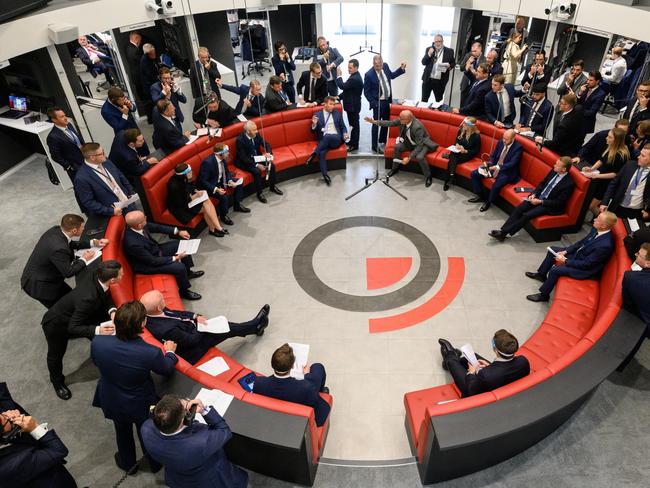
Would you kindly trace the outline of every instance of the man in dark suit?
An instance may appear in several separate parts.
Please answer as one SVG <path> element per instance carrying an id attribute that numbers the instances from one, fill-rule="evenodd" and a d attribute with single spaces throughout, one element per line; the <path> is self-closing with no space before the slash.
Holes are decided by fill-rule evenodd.
<path id="1" fill-rule="evenodd" d="M 334 109 L 336 104 L 336 98 L 329 96 L 325 98 L 322 110 L 313 114 L 311 129 L 316 135 L 318 143 L 314 151 L 307 160 L 306 164 L 310 163 L 316 158 L 318 158 L 320 170 L 324 180 L 328 186 L 332 183 L 327 173 L 327 164 L 326 155 L 329 150 L 338 148 L 344 141 L 348 140 L 348 132 L 340 112 Z"/>
<path id="2" fill-rule="evenodd" d="M 216 94 L 218 98 L 221 98 L 220 87 L 221 76 L 216 61 L 212 60 L 208 49 L 202 46 L 198 48 L 198 60 L 195 61 L 193 74 L 196 78 L 197 83 L 201 88 L 201 93 L 206 94 L 210 91 Z"/>
<path id="3" fill-rule="evenodd" d="M 489 78 L 499 74 L 503 74 L 503 69 L 502 65 L 498 60 L 498 53 L 495 49 L 491 49 L 486 55 L 486 62 L 489 68 Z"/>
<path id="4" fill-rule="evenodd" d="M 125 220 L 127 227 L 125 231 L 123 245 L 125 254 L 135 273 L 144 274 L 170 274 L 175 277 L 181 297 L 188 300 L 200 300 L 201 295 L 190 290 L 190 280 L 204 275 L 203 271 L 191 270 L 194 264 L 191 256 L 184 253 L 178 253 L 178 241 L 174 239 L 160 244 L 152 238 L 151 232 L 166 234 L 170 236 L 177 236 L 183 239 L 190 239 L 189 232 L 171 226 L 147 222 L 146 216 L 140 211 L 134 211 L 126 215 Z"/>
<path id="5" fill-rule="evenodd" d="M 553 114 L 553 105 L 546 97 L 546 85 L 538 84 L 529 89 L 530 97 L 525 99 L 521 96 L 521 107 L 519 123 L 514 127 L 521 132 L 526 132 L 531 131 L 538 135 L 544 136 Z"/>
<path id="6" fill-rule="evenodd" d="M 650 241 L 650 225 L 641 225 L 640 228 L 626 236 L 623 241 L 625 248 L 630 259 L 634 260 L 642 244 Z"/>
<path id="7" fill-rule="evenodd" d="M 253 177 L 258 200 L 262 203 L 268 203 L 263 193 L 264 183 L 262 175 L 263 170 L 267 174 L 270 191 L 278 195 L 283 195 L 282 191 L 276 186 L 275 166 L 271 163 L 267 164 L 255 161 L 255 156 L 265 156 L 272 155 L 272 149 L 270 145 L 258 132 L 257 126 L 254 122 L 249 120 L 244 125 L 244 131 L 237 137 L 236 144 L 236 153 L 235 166 L 243 171 L 249 172 Z"/>
<path id="8" fill-rule="evenodd" d="M 546 63 L 546 53 L 544 50 L 540 50 L 535 53 L 533 62 L 524 68 L 524 75 L 521 81 L 523 91 L 529 93 L 529 89 L 537 85 L 541 85 L 545 87 L 550 83 L 552 75 L 552 67 Z"/>
<path id="9" fill-rule="evenodd" d="M 560 111 L 556 112 L 553 124 L 553 135 L 552 139 L 546 139 L 542 136 L 536 136 L 535 141 L 540 146 L 546 147 L 558 154 L 572 156 L 576 154 L 581 146 L 584 138 L 582 107 L 578 105 L 576 96 L 572 94 L 566 94 L 560 100 L 559 105 Z"/>
<path id="10" fill-rule="evenodd" d="M 167 308 L 162 292 L 153 290 L 144 294 L 140 299 L 146 310 L 146 328 L 161 342 L 166 339 L 174 341 L 177 345 L 176 353 L 191 364 L 198 362 L 211 348 L 232 337 L 243 337 L 254 334 L 261 337 L 269 323 L 268 317 L 271 307 L 266 303 L 252 320 L 242 323 L 228 322 L 230 331 L 222 333 L 200 332 L 197 327 L 208 324 L 208 320 L 200 314 L 182 310 L 172 310 Z"/>
<path id="11" fill-rule="evenodd" d="M 271 363 L 274 374 L 268 377 L 256 377 L 253 388 L 254 393 L 286 401 L 307 405 L 314 409 L 316 425 L 320 427 L 325 423 L 330 411 L 330 405 L 320 396 L 320 392 L 329 393 L 329 389 L 325 386 L 326 380 L 326 374 L 324 366 L 319 363 L 303 366 L 304 379 L 300 380 L 295 378 L 290 375 L 296 359 L 293 350 L 289 344 L 284 344 L 273 353 Z"/>
<path id="12" fill-rule="evenodd" d="M 626 109 L 622 117 L 630 121 L 628 133 L 630 135 L 636 137 L 637 133 L 636 128 L 639 123 L 644 120 L 650 119 L 650 111 L 648 108 L 648 102 L 650 99 L 650 80 L 641 82 L 637 87 L 635 97 L 627 101 Z"/>
<path id="13" fill-rule="evenodd" d="M 461 96 L 460 97 L 460 106 L 464 106 L 471 87 L 476 80 L 476 73 L 480 64 L 485 63 L 482 46 L 480 42 L 474 42 L 471 46 L 470 52 L 465 55 L 459 65 L 460 69 L 463 74 L 460 85 Z"/>
<path id="14" fill-rule="evenodd" d="M 318 62 L 314 62 L 309 66 L 309 70 L 302 73 L 296 86 L 297 94 L 303 96 L 304 102 L 309 104 L 320 105 L 328 94 L 327 83 L 324 77 L 322 77 L 322 70 L 320 65 Z"/>
<path id="15" fill-rule="evenodd" d="M 142 35 L 137 31 L 131 31 L 129 34 L 129 41 L 124 48 L 126 65 L 127 65 L 129 78 L 134 88 L 137 95 L 137 100 L 142 101 L 144 98 L 142 92 L 142 83 L 140 69 L 140 61 L 143 53 L 142 48 Z"/>
<path id="16" fill-rule="evenodd" d="M 572 158 L 574 163 L 578 163 L 581 161 L 588 163 L 589 166 L 593 166 L 597 161 L 601 159 L 603 153 L 607 148 L 606 138 L 611 129 L 606 129 L 594 133 L 590 139 L 582 146 L 578 152 L 576 157 Z M 618 119 L 615 123 L 614 128 L 620 128 L 627 132 L 629 127 L 629 121 L 626 119 Z"/>
<path id="17" fill-rule="evenodd" d="M 142 94 L 145 105 L 144 110 L 147 116 L 148 123 L 152 123 L 152 110 L 154 106 L 151 96 L 150 88 L 154 83 L 158 82 L 158 75 L 159 69 L 163 66 L 157 58 L 155 47 L 151 43 L 146 43 L 142 46 L 143 52 L 139 65 Z"/>
<path id="18" fill-rule="evenodd" d="M 329 43 L 324 37 L 320 36 L 317 40 L 317 47 L 314 51 L 313 62 L 317 62 L 321 67 L 323 76 L 327 83 L 327 94 L 334 96 L 338 95 L 338 90 L 336 82 L 336 68 L 345 60 L 336 48 L 330 47 Z"/>
<path id="19" fill-rule="evenodd" d="M 496 331 L 492 340 L 492 347 L 496 357 L 494 361 L 490 362 L 477 355 L 477 363 L 473 364 L 469 363 L 466 357 L 448 341 L 444 339 L 439 339 L 443 361 L 443 369 L 448 370 L 461 393 L 462 398 L 488 392 L 527 376 L 530 372 L 530 366 L 526 356 L 514 356 L 520 346 L 517 340 L 511 333 L 503 329 Z"/>
<path id="20" fill-rule="evenodd" d="M 273 113 L 290 109 L 296 106 L 290 102 L 287 94 L 283 91 L 281 79 L 277 76 L 271 76 L 264 96 L 264 106 L 267 113 Z"/>
<path id="21" fill-rule="evenodd" d="M 288 96 L 291 102 L 295 103 L 295 98 L 294 77 L 293 73 L 296 69 L 295 63 L 283 41 L 276 41 L 274 44 L 274 49 L 275 53 L 271 60 L 274 70 L 275 75 L 281 78 L 283 85 L 283 89 Z"/>
<path id="22" fill-rule="evenodd" d="M 221 84 L 221 87 L 225 90 L 236 94 L 239 96 L 239 100 L 235 108 L 235 112 L 248 118 L 252 118 L 261 116 L 264 110 L 265 104 L 265 99 L 261 92 L 262 89 L 259 80 L 251 80 L 249 85 L 242 84 L 237 87 L 225 84 Z"/>
<path id="23" fill-rule="evenodd" d="M 3 440 L 0 450 L 0 478 L 2 486 L 11 487 L 52 488 L 77 488 L 77 484 L 65 467 L 68 450 L 54 430 L 49 427 L 47 423 L 40 423 L 13 400 L 4 381 L 0 386 L 0 430 Z"/>
<path id="24" fill-rule="evenodd" d="M 171 72 L 166 66 L 159 69 L 159 81 L 151 85 L 150 90 L 151 97 L 154 104 L 163 99 L 170 101 L 175 106 L 175 116 L 182 125 L 184 120 L 184 116 L 179 103 L 187 103 L 187 98 L 182 92 L 180 86 L 174 82 Z"/>
<path id="25" fill-rule="evenodd" d="M 521 144 L 515 140 L 515 132 L 513 128 L 505 131 L 501 139 L 496 146 L 491 155 L 489 161 L 482 166 L 483 171 L 489 171 L 490 177 L 480 173 L 478 169 L 473 170 L 471 174 L 471 180 L 473 191 L 477 196 L 469 199 L 468 202 L 475 203 L 484 202 L 480 209 L 481 212 L 485 212 L 498 197 L 501 189 L 507 184 L 516 183 L 520 178 L 519 169 L 519 165 L 523 152 L 523 148 Z M 496 178 L 489 192 L 483 185 L 482 180 L 487 177 Z"/>
<path id="26" fill-rule="evenodd" d="M 139 429 L 148 418 L 150 406 L 159 400 L 151 376 L 151 372 L 164 376 L 171 376 L 179 359 L 175 356 L 176 344 L 171 340 L 164 340 L 164 355 L 159 348 L 146 343 L 141 336 L 146 318 L 145 306 L 136 301 L 131 301 L 123 304 L 116 312 L 113 319 L 115 335 L 94 337 L 91 344 L 91 358 L 99 370 L 100 374 L 93 401 L 93 406 L 101 408 L 105 418 L 113 422 L 116 436 L 117 451 L 114 455 L 116 466 L 130 474 L 137 472 L 135 443 L 133 436 L 133 426 L 140 437 Z M 141 440 L 144 455 L 148 457 L 151 470 L 156 473 L 162 466 L 149 456 Z"/>
<path id="27" fill-rule="evenodd" d="M 523 228 L 525 224 L 534 218 L 543 215 L 558 215 L 564 212 L 567 203 L 572 194 L 574 187 L 574 183 L 568 172 L 572 165 L 571 157 L 563 156 L 557 160 L 553 168 L 529 196 L 513 210 L 509 217 L 500 229 L 491 231 L 489 235 L 499 241 L 504 241 L 508 234 L 513 235 Z"/>
<path id="28" fill-rule="evenodd" d="M 80 60 L 87 68 L 89 72 L 97 74 L 104 74 L 108 85 L 112 85 L 114 81 L 111 74 L 110 69 L 114 69 L 113 61 L 111 57 L 96 46 L 90 43 L 84 35 L 78 37 L 79 48 L 77 48 L 76 53 Z"/>
<path id="29" fill-rule="evenodd" d="M 624 305 L 643 320 L 647 327 L 646 336 L 650 338 L 650 300 L 648 300 L 648 291 L 650 288 L 650 242 L 645 242 L 640 247 L 635 256 L 635 261 L 632 269 L 624 273 L 622 284 L 622 293 Z"/>
<path id="30" fill-rule="evenodd" d="M 210 95 L 205 97 L 199 97 L 195 99 L 194 107 L 192 117 L 194 125 L 197 129 L 206 127 L 213 128 L 226 127 L 238 122 L 237 114 L 233 108 L 225 101 Z"/>
<path id="31" fill-rule="evenodd" d="M 608 210 L 599 214 L 594 221 L 593 227 L 586 237 L 566 248 L 551 246 L 553 253 L 549 251 L 536 272 L 526 272 L 526 277 L 543 282 L 537 294 L 527 295 L 527 299 L 534 302 L 544 302 L 550 300 L 550 295 L 560 277 L 567 276 L 577 280 L 593 279 L 598 277 L 614 251 L 614 238 L 611 230 L 617 223 L 617 216 Z"/>
<path id="32" fill-rule="evenodd" d="M 200 399 L 188 400 L 172 395 L 166 395 L 156 405 L 152 413 L 152 417 L 145 422 L 141 429 L 142 439 L 149 454 L 165 466 L 165 481 L 168 486 L 178 488 L 211 487 L 246 488 L 248 484 L 248 473 L 229 461 L 223 448 L 233 435 L 225 421 L 211 405 L 205 406 Z M 195 421 L 191 411 L 199 412 L 203 417 L 206 424 Z M 188 413 L 191 420 L 187 422 Z"/>
<path id="33" fill-rule="evenodd" d="M 115 135 L 120 131 L 132 128 L 138 128 L 134 115 L 136 111 L 136 107 L 134 103 L 126 97 L 123 91 L 120 87 L 115 86 L 108 89 L 108 97 L 102 106 L 101 111 L 102 118 L 113 128 Z"/>
<path id="34" fill-rule="evenodd" d="M 580 87 L 587 82 L 587 77 L 584 71 L 584 60 L 577 60 L 573 63 L 569 72 L 565 74 L 558 86 L 557 93 L 561 97 L 568 94 L 572 94 L 577 97 Z"/>
<path id="35" fill-rule="evenodd" d="M 213 148 L 213 154 L 205 158 L 201 163 L 198 178 L 198 187 L 207 191 L 209 195 L 216 197 L 219 200 L 217 209 L 220 221 L 228 225 L 233 225 L 233 222 L 228 215 L 228 210 L 232 201 L 235 211 L 246 213 L 251 211 L 241 203 L 243 198 L 243 185 L 236 185 L 237 177 L 228 170 L 227 161 L 229 150 L 228 146 L 218 142 Z M 232 189 L 232 195 L 227 191 Z"/>
<path id="36" fill-rule="evenodd" d="M 157 158 L 151 157 L 145 142 L 144 138 L 139 129 L 134 128 L 118 132 L 113 141 L 109 155 L 109 160 L 114 163 L 129 181 L 133 184 L 138 181 L 140 176 L 142 175 L 154 165 L 158 163 Z"/>
<path id="37" fill-rule="evenodd" d="M 450 71 L 454 69 L 455 63 L 455 57 L 453 49 L 444 46 L 444 39 L 442 35 L 438 34 L 434 37 L 434 43 L 426 50 L 421 62 L 424 67 L 422 78 L 422 101 L 427 102 L 433 90 L 435 101 L 441 102 L 444 97 L 444 93 L 447 82 L 448 83 Z"/>
<path id="38" fill-rule="evenodd" d="M 641 150 L 637 161 L 629 161 L 618 173 L 608 186 L 600 206 L 601 211 L 608 210 L 623 218 L 631 218 L 648 220 L 650 216 L 650 185 L 648 181 L 650 174 L 650 144 L 646 144 Z"/>
<path id="39" fill-rule="evenodd" d="M 96 143 L 85 143 L 81 149 L 85 162 L 79 169 L 74 182 L 74 191 L 83 212 L 89 216 L 94 215 L 105 217 L 110 217 L 114 215 L 120 215 L 135 209 L 133 202 L 123 209 L 115 205 L 119 202 L 124 202 L 135 193 L 130 183 L 122 173 L 111 161 L 107 159 L 101 146 Z"/>
<path id="40" fill-rule="evenodd" d="M 356 151 L 359 147 L 359 137 L 360 133 L 359 118 L 361 107 L 361 98 L 363 91 L 363 81 L 359 72 L 359 63 L 357 59 L 351 59 L 348 63 L 348 78 L 344 83 L 341 77 L 342 71 L 337 67 L 337 76 L 336 83 L 341 92 L 340 98 L 347 116 L 350 127 L 351 133 L 350 141 L 348 145 L 348 151 Z"/>
<path id="41" fill-rule="evenodd" d="M 485 97 L 491 90 L 491 84 L 488 80 L 489 74 L 489 66 L 485 63 L 481 63 L 474 72 L 474 81 L 469 87 L 466 95 L 464 99 L 464 104 L 457 108 L 453 108 L 451 112 L 458 114 L 463 114 L 481 118 L 485 117 Z"/>
<path id="42" fill-rule="evenodd" d="M 48 344 L 47 363 L 51 382 L 58 397 L 64 400 L 70 399 L 72 395 L 65 383 L 65 377 L 63 373 L 63 360 L 67 347 L 69 339 L 83 337 L 91 339 L 96 335 L 110 335 L 114 333 L 114 328 L 112 324 L 103 324 L 109 321 L 115 309 L 109 293 L 109 285 L 119 283 L 123 275 L 122 266 L 116 261 L 109 260 L 101 263 L 97 270 L 92 283 L 78 286 L 63 297 L 46 312 L 41 323 Z"/>
<path id="43" fill-rule="evenodd" d="M 86 268 L 87 264 L 95 255 L 95 250 L 87 250 L 77 258 L 74 252 L 92 247 L 103 247 L 108 243 L 108 239 L 92 239 L 88 241 L 82 241 L 76 240 L 82 235 L 84 228 L 84 218 L 74 214 L 67 214 L 62 217 L 60 226 L 55 226 L 51 228 L 42 235 L 33 250 L 26 264 L 21 277 L 21 288 L 31 297 L 37 300 L 48 309 L 72 289 L 63 280 L 73 277 Z"/>
<path id="44" fill-rule="evenodd" d="M 154 117 L 153 144 L 156 149 L 161 149 L 165 154 L 169 154 L 185 145 L 189 140 L 190 131 L 183 131 L 181 123 L 177 118 L 175 106 L 168 100 L 164 99 L 157 102 L 156 109 L 160 115 Z"/>
<path id="45" fill-rule="evenodd" d="M 583 131 L 586 135 L 595 131 L 596 116 L 606 96 L 606 93 L 601 86 L 602 77 L 599 71 L 591 71 L 588 76 L 587 83 L 581 86 L 577 96 L 577 103 L 582 106 L 583 122 Z"/>
<path id="46" fill-rule="evenodd" d="M 387 176 L 391 177 L 398 173 L 401 165 L 409 164 L 413 160 L 417 162 L 425 178 L 425 186 L 428 187 L 432 184 L 432 178 L 430 168 L 426 158 L 427 153 L 434 151 L 438 148 L 438 144 L 431 140 L 429 133 L 421 122 L 413 116 L 412 112 L 408 110 L 404 110 L 399 113 L 399 118 L 389 121 L 376 121 L 368 117 L 364 118 L 367 122 L 387 127 L 394 126 L 400 126 L 400 134 L 395 145 L 392 168 Z M 402 157 L 402 154 L 406 151 L 410 151 L 410 155 Z M 402 161 L 397 162 L 398 159 Z"/>
<path id="47" fill-rule="evenodd" d="M 400 67 L 392 73 L 387 63 L 384 63 L 380 54 L 373 57 L 373 67 L 365 73 L 364 77 L 363 86 L 364 95 L 368 102 L 371 110 L 373 111 L 372 118 L 375 120 L 389 120 L 390 114 L 390 105 L 392 102 L 392 93 L 391 80 L 396 78 L 405 73 L 406 63 L 401 63 Z M 380 130 L 378 125 L 373 125 L 371 132 L 372 151 L 377 152 L 382 151 L 387 137 L 388 129 L 384 127 Z M 377 144 L 382 144 L 381 149 Z"/>
<path id="48" fill-rule="evenodd" d="M 59 107 L 53 107 L 48 110 L 47 114 L 54 126 L 48 135 L 46 141 L 53 161 L 62 166 L 65 170 L 73 183 L 78 169 L 84 164 L 84 159 L 80 149 L 85 141 L 69 121 L 63 109 Z"/>
<path id="49" fill-rule="evenodd" d="M 501 74 L 492 77 L 491 82 L 491 91 L 486 94 L 485 99 L 485 111 L 486 119 L 497 127 L 502 128 L 512 127 L 514 119 L 516 114 L 514 101 L 517 95 L 514 87 L 510 84 L 505 82 L 505 76 Z"/>

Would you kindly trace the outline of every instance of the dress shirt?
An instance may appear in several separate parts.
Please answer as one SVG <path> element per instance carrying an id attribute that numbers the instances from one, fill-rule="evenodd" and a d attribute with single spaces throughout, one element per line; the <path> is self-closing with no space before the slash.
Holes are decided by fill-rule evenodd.
<path id="1" fill-rule="evenodd" d="M 35 429 L 30 432 L 30 435 L 36 440 L 38 440 L 45 435 L 48 431 L 48 424 L 46 423 L 40 423 Z"/>
<path id="2" fill-rule="evenodd" d="M 540 200 L 545 200 L 550 194 L 557 185 L 568 173 L 556 173 L 543 190 L 540 196 Z"/>
<path id="3" fill-rule="evenodd" d="M 375 70 L 379 79 L 380 91 L 380 100 L 388 100 L 391 96 L 391 89 L 382 67 L 379 71 Z"/>
<path id="4" fill-rule="evenodd" d="M 623 202 L 624 207 L 632 209 L 639 209 L 643 208 L 643 197 L 646 185 L 650 172 L 650 168 L 643 168 L 639 167 L 635 172 L 628 185 L 626 192 L 626 197 Z M 628 193 L 632 192 L 629 205 L 624 205 L 626 202 Z"/>
<path id="5" fill-rule="evenodd" d="M 412 138 L 411 136 L 410 129 L 412 125 L 412 122 L 410 122 L 410 123 L 406 125 L 405 134 L 411 144 L 411 145 L 415 145 L 415 143 Z"/>
<path id="6" fill-rule="evenodd" d="M 532 107 L 532 109 L 527 122 L 527 127 L 531 127 L 532 124 L 536 115 L 537 115 L 538 111 L 545 99 L 545 97 L 540 100 L 534 103 Z"/>
<path id="7" fill-rule="evenodd" d="M 55 125 L 58 129 L 62 131 L 68 138 L 69 139 L 79 147 L 81 147 L 81 145 L 80 141 L 74 132 L 71 131 L 68 126 L 64 127 L 58 126 L 60 125 Z"/>
<path id="8" fill-rule="evenodd" d="M 330 134 L 333 135 L 338 135 L 338 132 L 334 123 L 333 117 L 332 113 L 325 110 L 323 110 L 323 116 L 325 124 L 323 133 L 326 135 Z"/>
<path id="9" fill-rule="evenodd" d="M 100 164 L 95 164 L 85 161 L 86 164 L 92 169 L 117 197 L 119 201 L 126 201 L 128 197 L 123 191 L 111 173 Z"/>
<path id="10" fill-rule="evenodd" d="M 507 118 L 510 114 L 510 100 L 508 92 L 505 88 L 502 88 L 498 94 L 497 94 L 503 104 L 503 117 L 501 118 Z"/>
<path id="11" fill-rule="evenodd" d="M 430 78 L 434 79 L 439 80 L 441 79 L 442 73 L 438 68 L 438 67 L 443 61 L 444 47 L 439 50 L 435 50 L 433 55 L 436 59 L 431 71 Z"/>

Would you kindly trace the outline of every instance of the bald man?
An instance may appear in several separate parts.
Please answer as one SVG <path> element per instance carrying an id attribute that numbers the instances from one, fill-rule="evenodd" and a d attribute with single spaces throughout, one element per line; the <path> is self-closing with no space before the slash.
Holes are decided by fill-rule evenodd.
<path id="1" fill-rule="evenodd" d="M 207 324 L 207 319 L 200 314 L 182 310 L 171 310 L 167 307 L 162 293 L 156 289 L 144 294 L 140 299 L 147 312 L 146 327 L 159 341 L 170 340 L 176 342 L 177 346 L 176 354 L 192 364 L 197 362 L 212 348 L 230 337 L 243 337 L 254 334 L 258 336 L 262 336 L 269 322 L 270 305 L 265 304 L 252 320 L 242 323 L 228 322 L 230 330 L 224 333 L 199 332 L 197 327 L 201 324 Z"/>
<path id="2" fill-rule="evenodd" d="M 193 262 L 192 257 L 183 253 L 178 253 L 178 243 L 176 239 L 160 244 L 152 238 L 150 232 L 166 234 L 171 237 L 177 236 L 183 239 L 189 239 L 191 235 L 185 230 L 180 230 L 176 227 L 147 222 L 146 216 L 140 211 L 131 211 L 125 217 L 127 228 L 124 235 L 123 245 L 125 254 L 135 272 L 141 274 L 173 274 L 178 284 L 180 296 L 188 300 L 200 300 L 201 295 L 190 290 L 190 280 L 204 275 L 203 271 L 192 271 Z"/>
<path id="3" fill-rule="evenodd" d="M 407 109 L 399 113 L 399 118 L 390 121 L 376 120 L 369 117 L 363 119 L 367 122 L 382 127 L 400 126 L 400 134 L 394 149 L 393 164 L 388 176 L 392 176 L 399 172 L 400 166 L 408 164 L 412 161 L 416 161 L 419 165 L 425 178 L 425 186 L 430 187 L 432 183 L 432 178 L 430 169 L 426 159 L 426 154 L 436 150 L 440 145 L 432 140 L 423 124 Z M 409 155 L 402 157 L 402 154 L 406 151 L 410 151 Z"/>

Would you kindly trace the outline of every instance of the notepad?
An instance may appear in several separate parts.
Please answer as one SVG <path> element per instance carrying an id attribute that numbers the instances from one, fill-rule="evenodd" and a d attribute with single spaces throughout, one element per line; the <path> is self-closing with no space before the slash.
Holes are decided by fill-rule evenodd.
<path id="1" fill-rule="evenodd" d="M 225 316 L 218 316 L 207 320 L 207 324 L 199 323 L 197 325 L 197 330 L 200 332 L 205 332 L 218 334 L 219 333 L 226 333 L 230 331 L 230 326 L 228 321 Z"/>
<path id="2" fill-rule="evenodd" d="M 116 208 L 123 209 L 134 203 L 139 200 L 139 196 L 137 193 L 128 197 L 128 199 L 124 201 L 119 201 L 114 203 L 114 207 Z"/>
<path id="3" fill-rule="evenodd" d="M 208 128 L 198 128 L 197 131 L 196 135 L 199 136 L 204 136 L 208 134 Z"/>
<path id="4" fill-rule="evenodd" d="M 212 389 L 202 388 L 198 393 L 196 398 L 200 399 L 206 407 L 211 406 L 223 417 L 227 411 L 234 397 L 234 396 L 217 389 Z M 206 423 L 201 414 L 197 414 L 196 419 L 202 423 Z"/>
<path id="5" fill-rule="evenodd" d="M 451 145 L 446 149 L 453 153 L 460 153 L 460 151 L 455 145 Z"/>
<path id="6" fill-rule="evenodd" d="M 108 320 L 108 321 L 103 322 L 99 324 L 101 328 L 103 326 L 107 326 L 109 325 L 114 326 L 114 324 L 112 320 Z M 116 334 L 115 329 L 111 335 L 115 335 Z"/>
<path id="7" fill-rule="evenodd" d="M 471 344 L 467 343 L 460 347 L 461 354 L 466 358 L 468 362 L 474 366 L 478 365 L 478 360 L 472 347 Z"/>
<path id="8" fill-rule="evenodd" d="M 177 253 L 179 254 L 184 253 L 188 255 L 195 254 L 198 250 L 201 239 L 190 239 L 186 240 L 180 240 L 179 243 Z"/>
<path id="9" fill-rule="evenodd" d="M 88 251 L 91 250 L 95 252 L 95 253 L 92 258 L 86 261 L 85 261 L 87 266 L 88 265 L 98 259 L 102 254 L 102 248 L 98 247 L 92 247 L 88 249 L 83 249 L 75 251 L 75 256 L 79 258 L 82 258 L 83 254 Z"/>
<path id="10" fill-rule="evenodd" d="M 628 219 L 629 226 L 631 231 L 634 232 L 638 230 L 639 230 L 640 227 L 638 221 L 635 219 Z"/>
<path id="11" fill-rule="evenodd" d="M 290 372 L 290 376 L 297 379 L 304 379 L 303 367 L 307 365 L 310 347 L 308 344 L 294 343 L 287 343 L 292 347 L 295 358 L 294 366 L 292 368 Z"/>
<path id="12" fill-rule="evenodd" d="M 184 144 L 187 145 L 191 144 L 197 140 L 199 136 L 197 135 L 190 135 L 188 139 L 188 140 L 189 141 Z"/>
<path id="13" fill-rule="evenodd" d="M 210 375 L 216 376 L 230 369 L 223 357 L 217 356 L 210 360 L 202 364 L 196 368 Z"/>
<path id="14" fill-rule="evenodd" d="M 209 199 L 209 196 L 206 191 L 202 191 L 200 196 L 199 197 L 188 202 L 188 208 L 192 208 L 196 206 Z"/>

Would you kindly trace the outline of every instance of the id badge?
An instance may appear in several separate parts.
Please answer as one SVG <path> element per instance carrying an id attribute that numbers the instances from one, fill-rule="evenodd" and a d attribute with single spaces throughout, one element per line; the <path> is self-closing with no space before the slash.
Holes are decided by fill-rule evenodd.
<path id="1" fill-rule="evenodd" d="M 397 144 L 405 142 L 403 141 L 405 140 L 401 137 L 398 137 L 397 136 L 396 141 Z"/>

